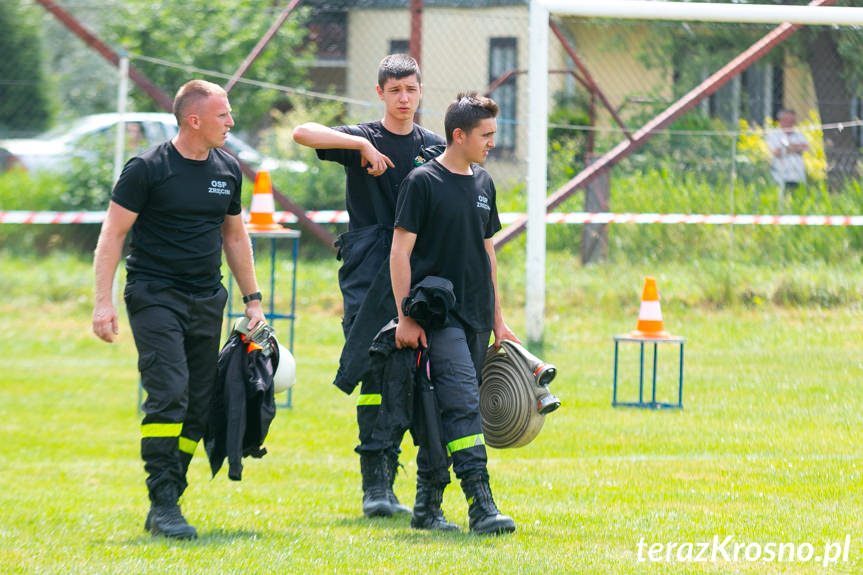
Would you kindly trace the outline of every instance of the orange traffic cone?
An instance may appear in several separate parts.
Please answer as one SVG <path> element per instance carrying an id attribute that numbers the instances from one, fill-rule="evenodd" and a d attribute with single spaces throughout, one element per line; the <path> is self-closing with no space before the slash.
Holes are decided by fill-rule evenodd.
<path id="1" fill-rule="evenodd" d="M 279 224 L 275 223 L 273 216 L 274 212 L 274 202 L 271 181 L 269 172 L 265 171 L 259 171 L 256 175 L 250 209 L 250 219 L 246 226 L 247 230 L 251 232 L 260 232 L 283 231 L 286 229 Z"/>
<path id="2" fill-rule="evenodd" d="M 632 338 L 660 339 L 673 337 L 670 333 L 664 330 L 658 292 L 655 278 L 651 277 L 646 277 L 645 281 L 636 329 L 629 334 Z"/>

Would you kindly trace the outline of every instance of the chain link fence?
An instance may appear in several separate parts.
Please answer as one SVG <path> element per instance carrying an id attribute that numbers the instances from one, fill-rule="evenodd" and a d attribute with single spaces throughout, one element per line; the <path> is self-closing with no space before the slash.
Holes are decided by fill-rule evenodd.
<path id="1" fill-rule="evenodd" d="M 550 35 L 549 188 L 554 191 L 688 93 L 698 103 L 653 135 L 645 145 L 620 160 L 595 190 L 591 210 L 708 213 L 860 213 L 859 162 L 863 108 L 863 65 L 859 60 L 863 32 L 853 27 L 804 27 L 748 66 L 741 66 L 722 87 L 708 96 L 692 90 L 776 27 L 759 25 L 588 20 L 552 15 Z M 308 172 L 273 178 L 307 209 L 343 208 L 341 175 L 289 140 L 292 126 L 308 120 L 331 124 L 376 120 L 383 115 L 375 90 L 377 64 L 389 52 L 413 52 L 421 62 L 424 90 L 418 121 L 442 134 L 444 110 L 459 92 L 474 90 L 491 95 L 501 106 L 496 146 L 487 164 L 501 191 L 501 210 L 523 211 L 528 129 L 528 6 L 524 0 L 424 0 L 307 0 L 291 10 L 282 26 L 230 92 L 238 123 L 235 131 L 267 156 L 307 163 Z M 225 85 L 290 3 L 174 1 L 67 0 L 54 2 L 114 51 L 127 50 L 132 65 L 168 96 L 186 79 L 200 76 Z M 0 138 L 32 136 L 71 118 L 116 110 L 117 70 L 38 0 L 8 0 L 0 4 Z M 162 111 L 139 86 L 132 86 L 130 108 L 139 111 Z M 558 209 L 584 211 L 585 195 L 576 193 Z M 802 176 L 789 181 L 780 164 L 790 161 L 803 166 Z M 776 126 L 782 109 L 795 112 L 784 132 Z M 550 243 L 580 243 L 577 232 L 568 232 Z"/>

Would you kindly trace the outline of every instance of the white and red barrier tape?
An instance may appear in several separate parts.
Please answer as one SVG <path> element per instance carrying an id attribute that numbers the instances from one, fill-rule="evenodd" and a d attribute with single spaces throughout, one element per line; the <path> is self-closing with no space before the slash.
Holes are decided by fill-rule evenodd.
<path id="1" fill-rule="evenodd" d="M 106 211 L 70 211 L 66 212 L 52 211 L 0 211 L 0 224 L 4 223 L 15 224 L 82 224 L 101 223 L 104 219 Z"/>
<path id="2" fill-rule="evenodd" d="M 733 214 L 669 214 L 647 213 L 623 213 L 554 212 L 546 214 L 546 222 L 550 224 L 700 224 L 723 225 L 770 225 L 793 226 L 863 226 L 863 215 L 755 215 Z M 0 211 L 0 224 L 82 224 L 101 223 L 104 219 L 106 211 Z M 316 223 L 348 223 L 348 215 L 346 211 L 327 210 L 306 212 L 307 216 Z M 275 212 L 274 217 L 275 222 L 292 224 L 297 222 L 297 217 L 292 212 Z M 509 212 L 499 214 L 502 224 L 509 224 L 525 216 L 520 213 Z"/>

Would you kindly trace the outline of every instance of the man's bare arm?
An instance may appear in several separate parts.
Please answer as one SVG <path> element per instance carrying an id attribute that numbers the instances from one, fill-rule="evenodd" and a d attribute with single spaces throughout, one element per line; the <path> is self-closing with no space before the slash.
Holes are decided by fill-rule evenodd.
<path id="1" fill-rule="evenodd" d="M 250 239 L 244 225 L 241 214 L 227 215 L 222 227 L 223 239 L 223 250 L 225 254 L 227 263 L 243 295 L 248 295 L 259 291 L 255 276 L 254 263 Z M 246 304 L 245 314 L 250 320 L 248 327 L 251 331 L 260 322 L 266 322 L 260 301 L 252 300 Z"/>
<path id="2" fill-rule="evenodd" d="M 92 319 L 92 331 L 101 339 L 110 343 L 119 332 L 117 314 L 112 297 L 113 280 L 122 252 L 124 240 L 129 230 L 137 219 L 138 214 L 124 208 L 111 200 L 100 232 L 94 256 L 95 296 L 94 309 Z"/>

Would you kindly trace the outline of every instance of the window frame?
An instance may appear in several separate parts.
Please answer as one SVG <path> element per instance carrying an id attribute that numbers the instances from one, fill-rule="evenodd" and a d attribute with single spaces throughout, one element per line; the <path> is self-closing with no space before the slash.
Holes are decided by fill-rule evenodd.
<path id="1" fill-rule="evenodd" d="M 506 155 L 514 154 L 517 140 L 516 130 L 517 126 L 516 122 L 518 110 L 518 90 L 517 75 L 513 75 L 503 84 L 497 87 L 489 96 L 499 105 L 497 133 L 495 139 L 495 148 Z M 511 70 L 518 70 L 518 38 L 511 36 L 489 38 L 488 85 L 492 84 L 503 74 Z M 503 54 L 504 62 L 499 61 L 497 54 Z"/>

